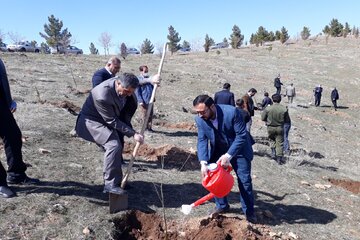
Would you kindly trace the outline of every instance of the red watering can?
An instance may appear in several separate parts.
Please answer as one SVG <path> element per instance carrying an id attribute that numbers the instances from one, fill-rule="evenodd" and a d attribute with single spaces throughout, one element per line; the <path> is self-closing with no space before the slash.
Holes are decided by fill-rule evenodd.
<path id="1" fill-rule="evenodd" d="M 233 168 L 229 165 L 226 169 L 221 166 L 219 161 L 219 163 L 213 163 L 208 165 L 208 171 L 205 177 L 202 182 L 203 187 L 207 189 L 210 193 L 203 197 L 198 200 L 190 205 L 182 205 L 182 212 L 185 214 L 189 214 L 192 208 L 200 205 L 214 197 L 222 198 L 229 194 L 234 184 L 234 179 L 230 172 Z"/>

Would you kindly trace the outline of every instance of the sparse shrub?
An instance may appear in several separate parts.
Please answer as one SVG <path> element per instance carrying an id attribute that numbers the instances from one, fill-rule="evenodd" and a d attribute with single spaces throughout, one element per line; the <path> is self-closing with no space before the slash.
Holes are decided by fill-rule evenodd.
<path id="1" fill-rule="evenodd" d="M 218 55 L 221 53 L 220 50 L 217 50 L 216 53 Z"/>
<path id="2" fill-rule="evenodd" d="M 122 43 L 120 47 L 120 54 L 123 59 L 125 59 L 127 56 L 127 48 L 125 44 L 126 43 Z"/>

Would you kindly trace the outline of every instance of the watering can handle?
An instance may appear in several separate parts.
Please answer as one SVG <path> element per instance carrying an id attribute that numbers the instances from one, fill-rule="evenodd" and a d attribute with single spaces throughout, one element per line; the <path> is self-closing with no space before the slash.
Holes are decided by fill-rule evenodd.
<path id="1" fill-rule="evenodd" d="M 231 172 L 233 168 L 232 167 L 231 165 L 230 165 L 226 167 L 221 166 L 220 160 L 218 163 L 218 167 L 223 167 L 227 172 Z"/>

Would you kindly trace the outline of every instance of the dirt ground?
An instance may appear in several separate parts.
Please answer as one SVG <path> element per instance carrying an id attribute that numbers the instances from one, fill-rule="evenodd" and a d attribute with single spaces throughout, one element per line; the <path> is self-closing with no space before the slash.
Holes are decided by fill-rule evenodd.
<path id="1" fill-rule="evenodd" d="M 197 53 L 166 55 L 162 74 L 163 82 L 158 92 L 155 105 L 154 132 L 145 132 L 145 143 L 140 149 L 127 188 L 129 195 L 129 210 L 109 215 L 108 196 L 102 193 L 102 162 L 103 154 L 96 145 L 70 135 L 70 131 L 74 128 L 76 117 L 91 87 L 91 77 L 94 71 L 104 66 L 108 56 L 68 56 L 10 53 L 0 53 L 0 57 L 6 64 L 13 97 L 19 105 L 15 116 L 24 136 L 23 156 L 29 165 L 28 174 L 41 179 L 41 184 L 36 186 L 12 186 L 19 196 L 11 199 L 0 199 L 0 239 L 223 239 L 337 239 L 347 240 L 360 239 L 360 179 L 359 175 L 360 135 L 359 126 L 360 40 L 351 38 L 325 39 L 318 39 L 284 46 L 275 43 L 272 47 L 248 47 L 237 50 L 224 49 L 207 53 Z M 252 87 L 257 88 L 256 102 L 261 102 L 264 91 L 274 92 L 273 79 L 280 72 L 284 86 L 294 82 L 297 94 L 294 104 L 288 104 L 284 97 L 282 104 L 288 105 L 292 123 L 289 138 L 292 152 L 281 167 L 271 160 L 266 128 L 260 117 L 261 111 L 256 111 L 251 132 L 255 139 L 252 173 L 258 224 L 247 224 L 239 204 L 237 183 L 229 195 L 231 212 L 215 218 L 208 218 L 208 211 L 214 208 L 214 203 L 209 202 L 195 208 L 186 216 L 180 212 L 181 204 L 190 204 L 208 193 L 200 184 L 200 174 L 196 154 L 196 129 L 191 111 L 192 100 L 199 94 L 206 93 L 212 95 L 222 87 L 223 83 L 229 82 L 237 99 Z M 155 73 L 160 60 L 159 56 L 130 56 L 122 62 L 122 72 L 136 72 L 139 64 L 148 64 L 151 73 Z M 324 92 L 320 108 L 313 105 L 312 90 L 317 84 L 323 84 Z M 338 112 L 331 107 L 330 92 L 335 85 L 339 91 L 340 96 Z M 126 139 L 124 170 L 134 146 L 133 139 Z M 141 128 L 140 113 L 132 120 L 136 130 Z M 1 149 L 1 161 L 6 166 L 4 153 Z"/>

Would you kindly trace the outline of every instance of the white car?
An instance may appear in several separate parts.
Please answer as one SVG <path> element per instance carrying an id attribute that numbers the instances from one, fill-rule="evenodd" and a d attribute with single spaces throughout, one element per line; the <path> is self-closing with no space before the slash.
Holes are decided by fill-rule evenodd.
<path id="1" fill-rule="evenodd" d="M 52 46 L 51 50 L 51 53 L 54 54 L 74 54 L 78 55 L 79 54 L 83 54 L 83 50 L 78 48 L 74 46 L 69 45 L 69 46 L 65 48 L 61 46 L 58 47 L 58 50 L 57 48 L 53 48 Z"/>
<path id="2" fill-rule="evenodd" d="M 135 48 L 128 48 L 127 50 L 127 54 L 140 54 L 140 51 Z"/>

